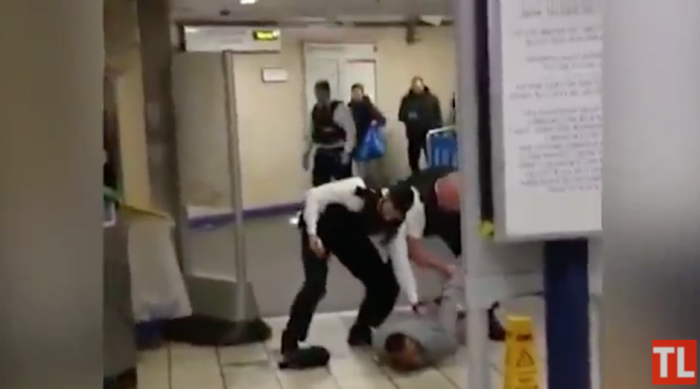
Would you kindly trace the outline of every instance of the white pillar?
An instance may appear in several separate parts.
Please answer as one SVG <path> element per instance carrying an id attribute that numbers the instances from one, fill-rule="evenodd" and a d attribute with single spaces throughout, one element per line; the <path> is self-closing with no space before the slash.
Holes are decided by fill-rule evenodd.
<path id="1" fill-rule="evenodd" d="M 463 265 L 467 273 L 466 287 L 466 298 L 468 311 L 467 320 L 467 337 L 469 345 L 469 352 L 467 364 L 468 372 L 464 383 L 467 388 L 480 388 L 487 389 L 491 387 L 491 369 L 486 311 L 479 305 L 479 287 L 482 283 L 476 281 L 482 279 L 484 275 L 480 259 L 488 256 L 484 248 L 485 242 L 479 235 L 480 215 L 480 202 L 478 192 L 479 185 L 478 130 L 478 101 L 477 68 L 475 27 L 476 1 L 482 0 L 455 0 L 456 28 L 457 79 L 458 85 L 456 92 L 459 97 L 456 108 L 457 118 L 459 160 L 462 183 L 461 220 L 463 253 L 462 257 Z"/>
<path id="2" fill-rule="evenodd" d="M 605 0 L 604 61 L 604 119 L 603 222 L 604 298 L 602 356 L 604 362 L 602 388 L 634 387 L 645 388 L 650 384 L 648 375 L 637 373 L 649 369 L 648 350 L 651 339 L 697 339 L 698 311 L 693 305 L 698 293 L 697 281 L 700 226 L 700 55 L 700 0 Z"/>
<path id="3" fill-rule="evenodd" d="M 100 387 L 102 378 L 102 240 L 101 152 L 103 46 L 102 27 L 102 1 L 88 0 L 41 1 L 37 0 L 4 0 L 0 5 L 0 172 L 0 357 L 0 387 L 18 389 L 48 387 L 84 389 Z"/>

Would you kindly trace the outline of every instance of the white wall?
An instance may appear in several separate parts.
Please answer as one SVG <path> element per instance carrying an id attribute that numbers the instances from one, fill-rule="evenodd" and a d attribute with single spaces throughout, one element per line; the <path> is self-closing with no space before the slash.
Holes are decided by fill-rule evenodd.
<path id="1" fill-rule="evenodd" d="M 237 54 L 234 60 L 240 142 L 242 154 L 244 204 L 246 209 L 299 202 L 310 183 L 310 175 L 300 167 L 303 149 L 302 135 L 307 122 L 305 110 L 305 89 L 302 47 L 303 39 L 292 31 L 282 31 L 283 49 L 280 53 Z M 390 121 L 388 125 L 389 150 L 385 160 L 385 171 L 392 179 L 408 174 L 402 125 L 396 120 L 400 100 L 409 87 L 410 79 L 418 74 L 442 101 L 444 114 L 448 113 L 456 77 L 453 32 L 448 26 L 419 29 L 419 42 L 408 46 L 405 41 L 405 30 L 401 28 L 361 29 L 346 30 L 342 43 L 372 43 L 377 45 L 377 104 Z M 277 67 L 286 69 L 289 74 L 289 82 L 274 84 L 262 83 L 261 68 Z M 226 177 L 225 172 L 212 174 L 218 177 Z M 340 43 L 336 36 L 333 42 Z"/>

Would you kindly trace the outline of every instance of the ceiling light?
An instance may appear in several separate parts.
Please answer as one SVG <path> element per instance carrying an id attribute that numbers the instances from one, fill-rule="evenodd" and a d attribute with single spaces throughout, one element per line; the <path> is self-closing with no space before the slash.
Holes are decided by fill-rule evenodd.
<path id="1" fill-rule="evenodd" d="M 255 4 L 258 1 L 256 0 L 240 0 L 240 4 L 245 5 Z"/>

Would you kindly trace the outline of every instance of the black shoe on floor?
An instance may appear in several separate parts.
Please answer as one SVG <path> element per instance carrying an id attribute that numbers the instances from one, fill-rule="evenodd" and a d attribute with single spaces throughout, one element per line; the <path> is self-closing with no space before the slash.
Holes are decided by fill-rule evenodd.
<path id="1" fill-rule="evenodd" d="M 297 352 L 299 349 L 299 342 L 292 334 L 285 330 L 282 335 L 281 344 L 281 348 L 280 352 L 283 357 L 286 355 Z"/>
<path id="2" fill-rule="evenodd" d="M 494 308 L 491 308 L 488 312 L 488 321 L 489 339 L 492 341 L 501 342 L 505 341 L 506 336 L 506 332 L 503 326 L 495 315 Z"/>
<path id="3" fill-rule="evenodd" d="M 363 326 L 355 324 L 350 330 L 347 341 L 350 346 L 355 347 L 359 347 L 368 346 L 372 344 L 372 333 L 371 329 L 367 326 Z"/>

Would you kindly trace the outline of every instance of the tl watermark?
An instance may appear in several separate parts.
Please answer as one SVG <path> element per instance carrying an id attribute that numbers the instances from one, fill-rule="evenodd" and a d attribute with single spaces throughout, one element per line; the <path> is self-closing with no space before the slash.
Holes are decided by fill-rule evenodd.
<path id="1" fill-rule="evenodd" d="M 652 385 L 697 385 L 697 340 L 652 340 Z"/>

